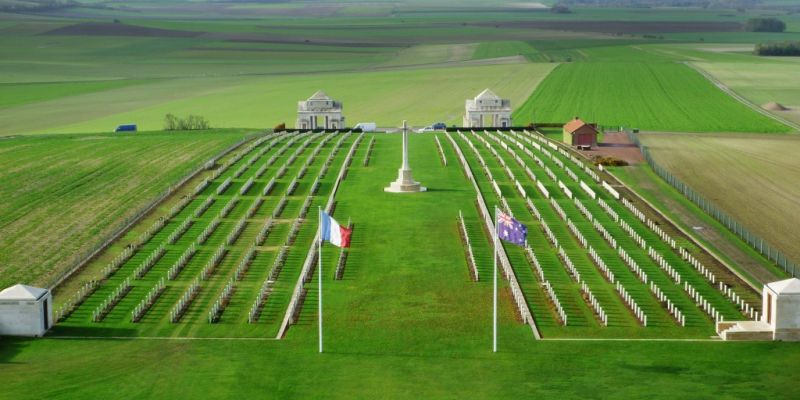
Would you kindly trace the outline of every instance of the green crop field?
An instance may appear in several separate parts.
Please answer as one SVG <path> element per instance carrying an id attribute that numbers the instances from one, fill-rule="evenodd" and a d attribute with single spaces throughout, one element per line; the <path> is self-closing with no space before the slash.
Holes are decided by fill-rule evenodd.
<path id="1" fill-rule="evenodd" d="M 425 125 L 438 121 L 460 124 L 464 98 L 473 97 L 488 86 L 519 104 L 527 98 L 539 82 L 554 66 L 547 64 L 513 64 L 506 65 L 356 73 L 323 74 L 306 76 L 221 78 L 210 80 L 186 79 L 135 85 L 0 110 L 0 121 L 6 122 L 0 132 L 5 134 L 26 132 L 55 133 L 106 131 L 121 123 L 136 122 L 144 129 L 163 129 L 164 114 L 173 113 L 178 115 L 199 114 L 209 119 L 214 126 L 271 127 L 283 122 L 290 126 L 294 124 L 297 102 L 307 98 L 320 89 L 345 104 L 346 116 L 352 124 L 363 121 L 374 121 L 384 126 L 398 126 L 404 118 L 417 125 Z M 51 118 L 42 119 L 43 112 Z M 125 97 L 125 102 L 113 101 Z"/>
<path id="2" fill-rule="evenodd" d="M 770 108 L 769 111 L 796 123 L 800 123 L 800 70 L 798 62 L 789 58 L 788 60 L 772 59 L 768 62 L 750 63 L 746 64 L 727 62 L 707 62 L 697 63 L 698 66 L 712 75 L 734 91 L 743 96 L 758 106 L 767 106 L 771 103 L 778 103 L 783 109 Z"/>
<path id="3" fill-rule="evenodd" d="M 0 141 L 0 196 L 4 199 L 0 207 L 0 287 L 22 281 L 42 285 L 51 284 L 90 250 L 101 244 L 108 235 L 183 176 L 225 148 L 244 138 L 243 131 L 220 131 L 189 133 L 162 133 L 78 135 L 15 138 Z"/>
<path id="4" fill-rule="evenodd" d="M 562 123 L 577 115 L 604 128 L 638 128 L 657 159 L 746 225 L 794 255 L 797 166 L 792 161 L 800 103 L 796 57 L 758 57 L 751 52 L 758 42 L 800 40 L 800 17 L 786 1 L 757 2 L 735 10 L 722 3 L 700 8 L 656 0 L 641 8 L 606 0 L 587 6 L 568 0 L 569 13 L 548 8 L 556 2 L 452 0 L 212 2 L 208 1 L 0 0 L 0 289 L 18 282 L 52 288 L 56 323 L 42 339 L 0 337 L 0 398 L 605 398 L 788 398 L 796 386 L 800 347 L 790 343 L 724 343 L 716 323 L 761 318 L 761 284 L 789 276 L 661 181 L 646 164 L 602 169 L 561 144 L 561 127 L 521 128 L 532 123 Z M 417 128 L 437 122 L 461 126 L 465 102 L 487 88 L 512 103 L 515 130 L 462 129 L 409 135 L 410 165 L 427 192 L 401 195 L 384 192 L 401 162 L 401 121 Z M 299 103 L 321 89 L 342 105 L 347 126 L 371 121 L 390 132 L 292 131 Z M 499 245 L 498 353 L 492 353 L 494 206 L 528 226 L 526 245 Z M 353 229 L 351 247 L 343 251 L 325 242 L 317 255 L 319 208 Z M 164 132 L 166 114 L 203 116 L 214 129 L 190 132 Z M 752 17 L 777 17 L 786 23 L 786 33 L 744 32 L 744 24 Z M 325 352 L 318 353 L 319 303 L 323 299 Z M 143 133 L 113 134 L 115 126 L 134 122 Z M 621 137 L 605 131 L 599 140 Z"/>
<path id="5" fill-rule="evenodd" d="M 530 99 L 515 114 L 517 120 L 533 120 L 543 122 L 562 122 L 578 116 L 610 126 L 623 126 L 657 131 L 716 132 L 787 132 L 790 128 L 750 110 L 747 106 L 737 102 L 685 65 L 664 62 L 650 63 L 631 62 L 621 63 L 575 63 L 561 65 L 544 80 Z"/>

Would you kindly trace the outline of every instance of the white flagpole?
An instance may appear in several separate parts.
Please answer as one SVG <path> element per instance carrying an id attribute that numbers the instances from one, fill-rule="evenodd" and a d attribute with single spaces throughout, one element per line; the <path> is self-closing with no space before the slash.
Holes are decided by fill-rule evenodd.
<path id="1" fill-rule="evenodd" d="M 498 282 L 497 275 L 498 237 L 498 209 L 495 205 L 495 217 L 494 224 L 495 222 L 494 237 L 494 254 L 493 259 L 494 263 L 493 278 L 493 352 L 497 352 L 497 323 L 498 319 L 497 302 L 498 302 L 497 289 Z"/>
<path id="2" fill-rule="evenodd" d="M 319 210 L 318 215 L 319 220 L 318 237 L 318 315 L 319 353 L 323 353 L 323 336 L 322 291 L 322 281 L 323 277 L 322 264 L 322 213 L 321 206 L 317 206 Z"/>

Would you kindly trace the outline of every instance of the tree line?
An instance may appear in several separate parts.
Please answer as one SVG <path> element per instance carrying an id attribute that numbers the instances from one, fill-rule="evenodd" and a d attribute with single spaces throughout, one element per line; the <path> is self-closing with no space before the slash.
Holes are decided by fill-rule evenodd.
<path id="1" fill-rule="evenodd" d="M 785 32 L 786 26 L 784 22 L 776 18 L 752 18 L 747 21 L 745 27 L 745 31 L 754 32 Z"/>
<path id="2" fill-rule="evenodd" d="M 775 43 L 762 43 L 757 45 L 753 53 L 760 56 L 800 56 L 800 42 L 779 42 Z"/>
<path id="3" fill-rule="evenodd" d="M 210 122 L 202 116 L 194 115 L 190 115 L 186 117 L 179 117 L 169 113 L 165 117 L 164 129 L 168 131 L 202 130 L 209 129 L 210 127 Z"/>

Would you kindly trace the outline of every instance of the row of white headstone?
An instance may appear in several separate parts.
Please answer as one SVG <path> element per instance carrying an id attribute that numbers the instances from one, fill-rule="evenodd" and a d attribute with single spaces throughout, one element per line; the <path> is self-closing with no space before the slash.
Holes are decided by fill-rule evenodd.
<path id="1" fill-rule="evenodd" d="M 375 142 L 375 137 L 373 136 L 370 141 L 366 150 L 362 164 L 365 167 L 369 165 Z"/>
<path id="2" fill-rule="evenodd" d="M 437 150 L 443 166 L 447 166 L 447 160 L 441 143 L 438 135 L 434 136 L 437 147 Z"/>
<path id="3" fill-rule="evenodd" d="M 241 235 L 245 228 L 248 222 L 248 218 L 246 214 L 239 220 L 232 231 L 227 236 L 225 241 L 226 245 L 233 245 L 236 241 Z"/>
<path id="4" fill-rule="evenodd" d="M 579 272 L 576 268 L 574 264 L 564 249 L 565 248 L 558 246 L 558 254 L 561 258 L 563 260 L 564 264 L 571 276 L 576 282 L 580 283 L 582 280 L 581 276 Z"/>
<path id="5" fill-rule="evenodd" d="M 592 259 L 608 282 L 612 284 L 616 283 L 616 277 L 615 275 L 596 251 L 593 247 L 589 246 L 588 251 L 591 259 Z"/>
<path id="6" fill-rule="evenodd" d="M 285 242 L 285 246 L 291 246 L 294 242 L 302 226 L 304 220 L 301 218 L 296 218 L 293 222 L 286 240 Z"/>
<path id="7" fill-rule="evenodd" d="M 626 305 L 630 308 L 636 317 L 642 324 L 645 328 L 647 325 L 647 316 L 644 312 L 639 306 L 631 295 L 627 291 L 621 283 L 617 282 L 615 288 L 623 300 Z"/>
<path id="8" fill-rule="evenodd" d="M 758 313 L 752 305 L 747 302 L 734 291 L 732 287 L 728 286 L 721 281 L 720 280 L 718 289 L 727 296 L 733 303 L 737 305 L 742 313 L 749 316 L 751 319 L 758 320 Z"/>
<path id="9" fill-rule="evenodd" d="M 717 323 L 724 321 L 724 317 L 704 296 L 691 285 L 687 282 L 684 282 L 684 289 L 696 303 L 700 309 L 704 311 L 713 320 Z"/>
<path id="10" fill-rule="evenodd" d="M 234 278 L 231 278 L 220 293 L 209 311 L 208 318 L 208 323 L 215 323 L 219 321 L 234 292 L 236 288 L 236 282 Z"/>
<path id="11" fill-rule="evenodd" d="M 69 317 L 75 309 L 76 309 L 90 296 L 94 293 L 99 286 L 99 281 L 95 279 L 90 279 L 90 280 L 81 285 L 74 295 L 64 303 L 62 305 L 55 313 L 55 321 L 62 321 Z"/>
<path id="12" fill-rule="evenodd" d="M 588 241 L 585 237 L 580 231 L 571 219 L 567 218 L 567 225 L 569 229 L 577 239 L 580 244 L 583 248 L 585 248 L 589 247 Z"/>
<path id="13" fill-rule="evenodd" d="M 192 243 L 176 261 L 173 265 L 168 271 L 167 278 L 170 280 L 175 280 L 180 273 L 188 264 L 188 263 L 197 252 L 197 248 L 196 243 Z"/>
<path id="14" fill-rule="evenodd" d="M 526 245 L 526 254 L 528 259 L 533 266 L 538 276 L 542 286 L 544 287 L 549 299 L 554 306 L 563 326 L 567 326 L 568 317 L 550 282 L 546 277 L 539 261 L 532 248 Z"/>
<path id="15" fill-rule="evenodd" d="M 109 294 L 93 312 L 92 317 L 92 321 L 97 322 L 101 322 L 110 311 L 123 297 L 129 293 L 132 287 L 130 278 L 127 278 L 122 281 L 118 287 Z"/>
<path id="16" fill-rule="evenodd" d="M 479 282 L 479 275 L 476 263 L 472 246 L 468 233 L 462 211 L 459 210 L 458 222 L 462 239 L 463 239 L 466 250 L 467 262 L 469 268 L 474 280 Z"/>
<path id="17" fill-rule="evenodd" d="M 242 280 L 252 264 L 254 259 L 256 258 L 256 250 L 254 246 L 249 246 L 244 254 L 244 256 L 236 267 L 236 269 L 233 273 L 233 279 L 238 281 Z"/>
<path id="18" fill-rule="evenodd" d="M 217 187 L 216 192 L 217 195 L 220 195 L 225 192 L 232 182 L 232 177 L 228 177 Z"/>
<path id="19" fill-rule="evenodd" d="M 190 218 L 188 218 L 183 220 L 175 230 L 168 236 L 167 243 L 171 245 L 176 243 L 190 227 L 194 221 Z"/>
<path id="20" fill-rule="evenodd" d="M 660 268 L 666 272 L 668 276 L 674 280 L 676 284 L 680 285 L 683 280 L 682 276 L 664 257 L 653 248 L 649 246 L 648 250 L 648 254 L 656 263 Z"/>
<path id="21" fill-rule="evenodd" d="M 220 218 L 226 218 L 230 213 L 233 209 L 240 201 L 240 199 L 238 195 L 234 195 L 228 202 L 220 212 L 219 215 Z"/>
<path id="22" fill-rule="evenodd" d="M 162 244 L 147 256 L 142 262 L 134 271 L 134 278 L 139 279 L 143 278 L 145 274 L 150 271 L 155 264 L 162 258 L 166 251 L 165 245 Z"/>
<path id="23" fill-rule="evenodd" d="M 178 323 L 196 297 L 200 289 L 200 283 L 197 277 L 187 288 L 173 307 L 170 313 L 170 321 L 173 323 Z"/>
<path id="24" fill-rule="evenodd" d="M 665 306 L 668 311 L 675 319 L 681 326 L 685 327 L 685 317 L 682 312 L 654 282 L 650 282 L 649 288 L 656 298 Z"/>
<path id="25" fill-rule="evenodd" d="M 679 250 L 679 254 L 703 276 L 707 279 L 710 283 L 715 284 L 717 283 L 716 275 L 701 263 L 685 249 L 681 247 Z M 725 290 L 719 289 L 724 293 L 725 293 Z M 720 284 L 724 284 L 721 281 Z M 737 301 L 732 298 L 735 302 Z"/>
<path id="26" fill-rule="evenodd" d="M 274 222 L 271 217 L 266 219 L 266 220 L 256 237 L 254 242 L 256 246 L 262 246 L 266 240 L 273 227 Z"/>
<path id="27" fill-rule="evenodd" d="M 165 280 L 163 277 L 157 283 L 131 312 L 131 323 L 138 323 L 164 291 L 166 289 Z"/>
<path id="28" fill-rule="evenodd" d="M 201 205 L 197 207 L 193 213 L 194 218 L 198 218 L 202 215 L 216 202 L 216 198 L 212 196 L 210 196 L 205 199 Z"/>
<path id="29" fill-rule="evenodd" d="M 630 255 L 621 247 L 619 247 L 618 252 L 620 257 L 632 272 L 639 278 L 642 283 L 647 284 L 649 281 L 648 275 L 646 273 Z"/>
<path id="30" fill-rule="evenodd" d="M 603 308 L 600 303 L 591 291 L 587 283 L 585 282 L 581 282 L 581 291 L 585 294 L 585 299 L 589 304 L 596 314 L 604 326 L 608 326 L 608 316 Z"/>
<path id="31" fill-rule="evenodd" d="M 217 249 L 212 256 L 208 261 L 206 265 L 201 271 L 199 275 L 200 280 L 204 281 L 209 279 L 213 274 L 221 261 L 228 252 L 223 242 Z"/>
<path id="32" fill-rule="evenodd" d="M 200 234 L 197 239 L 197 243 L 201 245 L 205 243 L 211 235 L 215 232 L 217 228 L 221 223 L 221 217 L 215 217 L 209 224 Z"/>

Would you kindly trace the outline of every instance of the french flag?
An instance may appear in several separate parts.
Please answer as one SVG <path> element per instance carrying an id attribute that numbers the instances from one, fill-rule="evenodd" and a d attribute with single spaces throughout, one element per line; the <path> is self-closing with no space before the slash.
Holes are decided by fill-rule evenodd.
<path id="1" fill-rule="evenodd" d="M 348 229 L 341 226 L 329 215 L 324 210 L 321 214 L 321 231 L 322 239 L 329 242 L 334 245 L 339 247 L 348 248 L 350 247 L 350 240 L 352 229 Z"/>

